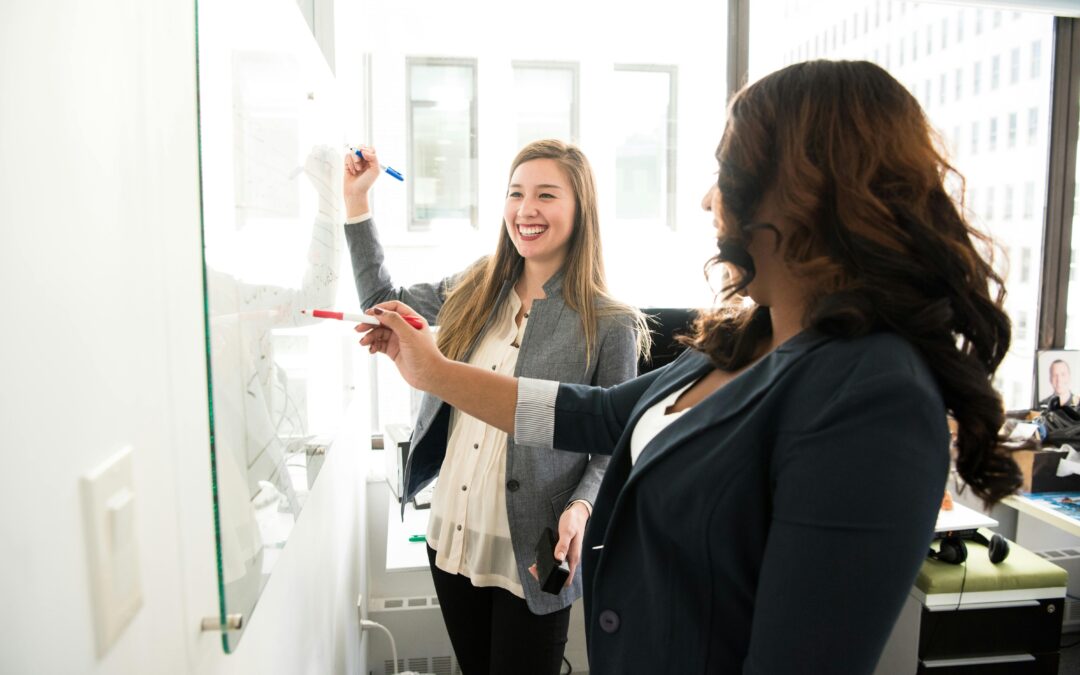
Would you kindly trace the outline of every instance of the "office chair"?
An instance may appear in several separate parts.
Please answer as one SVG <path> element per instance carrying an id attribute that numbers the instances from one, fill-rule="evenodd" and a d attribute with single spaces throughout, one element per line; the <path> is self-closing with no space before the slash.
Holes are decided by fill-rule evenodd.
<path id="1" fill-rule="evenodd" d="M 640 359 L 638 367 L 639 374 L 643 374 L 672 362 L 686 348 L 675 341 L 675 335 L 687 333 L 697 316 L 696 310 L 685 308 L 640 308 L 647 317 L 653 339 L 648 360 Z"/>

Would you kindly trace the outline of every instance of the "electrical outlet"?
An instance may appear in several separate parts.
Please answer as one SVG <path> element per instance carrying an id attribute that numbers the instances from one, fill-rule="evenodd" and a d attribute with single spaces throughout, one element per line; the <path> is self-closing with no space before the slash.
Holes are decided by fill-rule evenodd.
<path id="1" fill-rule="evenodd" d="M 98 657 L 102 657 L 115 642 L 141 606 L 142 600 L 135 521 L 136 502 L 133 482 L 132 449 L 127 447 L 82 478 L 82 494 L 93 598 Z"/>

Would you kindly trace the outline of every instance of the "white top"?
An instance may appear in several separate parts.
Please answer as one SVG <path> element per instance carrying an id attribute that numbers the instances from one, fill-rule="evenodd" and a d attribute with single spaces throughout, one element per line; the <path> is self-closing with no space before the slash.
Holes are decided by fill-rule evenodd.
<path id="1" fill-rule="evenodd" d="M 675 391 L 645 411 L 636 424 L 632 433 L 630 445 L 631 463 L 635 464 L 644 447 L 664 429 L 684 414 L 689 408 L 675 412 L 666 412 L 668 408 L 675 404 L 680 395 L 692 386 L 697 381 L 692 381 L 683 387 Z"/>
<path id="2" fill-rule="evenodd" d="M 447 450 L 434 491 L 426 541 L 436 551 L 435 564 L 440 570 L 469 577 L 474 586 L 502 588 L 520 597 L 524 596 L 510 537 L 505 488 L 507 434 L 453 408 Z M 519 328 L 513 320 L 523 306 L 516 292 L 511 292 L 469 360 L 470 364 L 513 376 L 520 345 L 528 320 L 526 312 Z"/>

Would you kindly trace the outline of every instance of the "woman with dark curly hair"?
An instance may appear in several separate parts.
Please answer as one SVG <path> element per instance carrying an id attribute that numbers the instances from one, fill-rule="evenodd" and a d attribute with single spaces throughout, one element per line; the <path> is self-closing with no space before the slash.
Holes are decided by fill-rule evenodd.
<path id="1" fill-rule="evenodd" d="M 720 254 L 713 258 L 733 271 L 723 304 L 699 318 L 680 358 L 669 366 L 609 389 L 500 376 L 442 358 L 425 331 L 412 330 L 399 317 L 409 309 L 393 302 L 373 309 L 383 323 L 360 342 L 393 358 L 406 380 L 532 445 L 613 455 L 584 538 L 583 561 L 590 668 L 592 673 L 867 673 L 872 671 L 927 550 L 949 468 L 948 414 L 958 423 L 955 463 L 965 482 L 989 504 L 1019 487 L 1019 469 L 995 443 L 1004 412 L 990 380 L 1010 343 L 1002 282 L 979 249 L 990 243 L 971 227 L 947 191 L 945 179 L 956 172 L 934 147 L 933 134 L 916 100 L 888 73 L 872 63 L 816 61 L 792 65 L 747 87 L 734 98 L 718 153 L 719 180 L 704 202 L 716 219 Z"/>

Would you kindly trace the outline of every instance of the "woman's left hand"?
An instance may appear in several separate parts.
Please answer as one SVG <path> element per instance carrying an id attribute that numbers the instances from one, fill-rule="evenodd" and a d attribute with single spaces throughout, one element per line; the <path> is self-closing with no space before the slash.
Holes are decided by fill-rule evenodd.
<path id="1" fill-rule="evenodd" d="M 577 501 L 565 510 L 559 520 L 558 529 L 559 538 L 554 551 L 554 555 L 557 560 L 567 560 L 569 567 L 569 575 L 563 587 L 569 587 L 573 582 L 581 554 L 584 531 L 590 515 L 588 507 L 582 501 Z M 535 564 L 528 569 L 535 579 L 539 579 Z"/>

